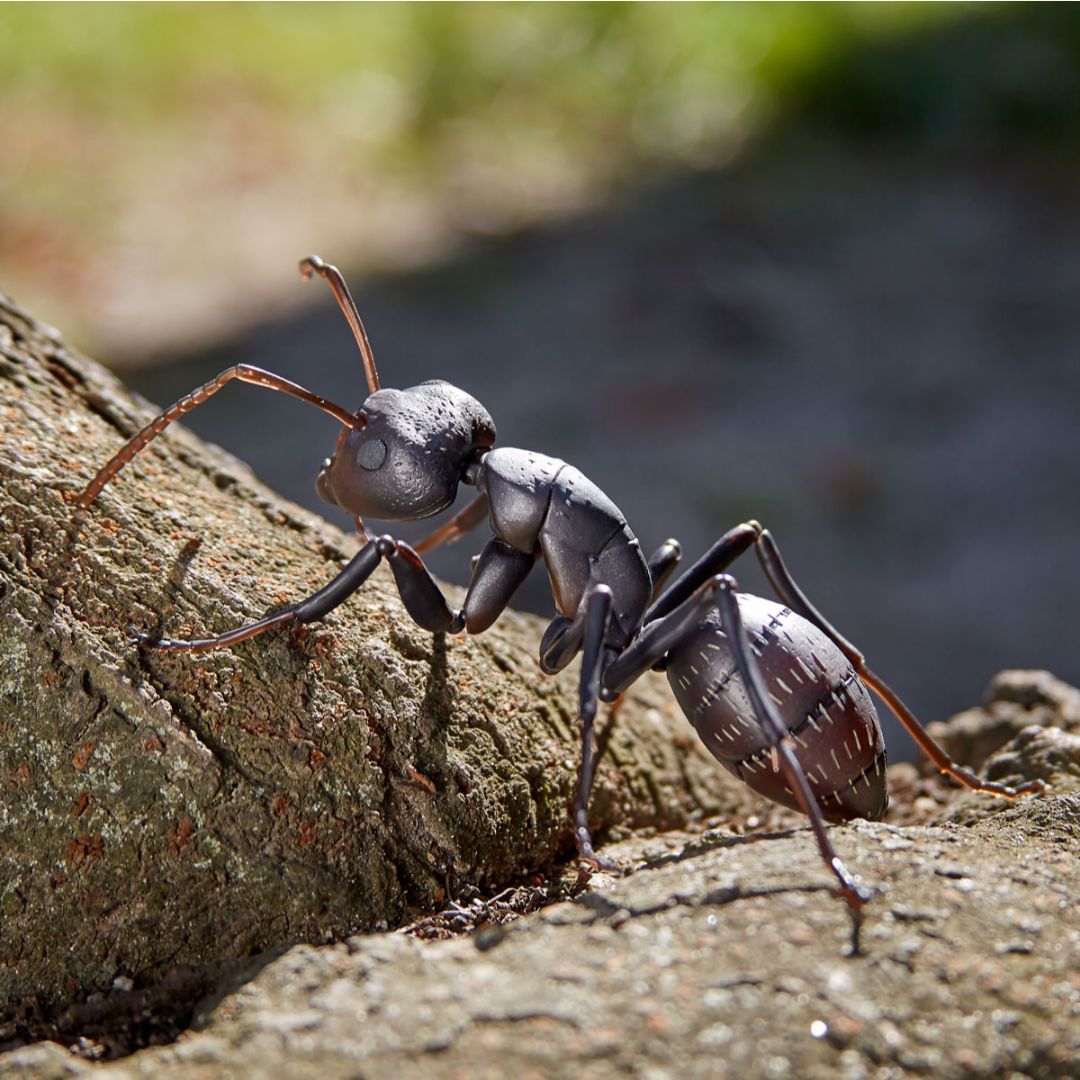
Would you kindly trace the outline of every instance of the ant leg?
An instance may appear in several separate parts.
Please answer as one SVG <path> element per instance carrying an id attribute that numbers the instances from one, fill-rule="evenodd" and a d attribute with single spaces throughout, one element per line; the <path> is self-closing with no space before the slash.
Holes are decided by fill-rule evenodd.
<path id="1" fill-rule="evenodd" d="M 79 508 L 87 508 L 108 482 L 147 445 L 177 419 L 202 403 L 234 379 L 286 393 L 315 406 L 330 414 L 347 428 L 355 428 L 363 424 L 363 419 L 343 408 L 275 374 L 247 364 L 239 364 L 225 370 L 215 378 L 186 395 L 155 418 L 124 445 L 98 472 L 77 500 Z"/>
<path id="2" fill-rule="evenodd" d="M 244 626 L 236 628 L 214 638 L 186 640 L 162 638 L 136 630 L 129 625 L 127 632 L 130 642 L 143 647 L 171 651 L 201 652 L 231 646 L 269 630 L 295 621 L 296 617 L 294 611 L 287 609 L 274 615 Z"/>
<path id="3" fill-rule="evenodd" d="M 676 568 L 681 556 L 681 547 L 678 541 L 674 539 L 668 539 L 658 547 L 648 561 L 648 568 L 652 585 L 651 601 L 655 602 L 665 584 Z"/>
<path id="4" fill-rule="evenodd" d="M 254 623 L 233 629 L 215 638 L 192 640 L 158 639 L 146 634 L 132 633 L 133 640 L 144 646 L 177 651 L 207 651 L 231 645 L 276 627 L 295 622 L 303 624 L 321 619 L 363 585 L 383 559 L 390 564 L 403 604 L 413 621 L 427 631 L 457 633 L 468 627 L 473 633 L 486 629 L 508 604 L 512 594 L 534 563 L 533 555 L 525 556 L 503 545 L 507 553 L 493 548 L 494 541 L 484 549 L 462 612 L 454 611 L 420 557 L 409 545 L 386 535 L 369 541 L 330 583 L 313 596 Z"/>
<path id="5" fill-rule="evenodd" d="M 378 565 L 382 557 L 376 541 L 369 541 L 335 578 L 313 596 L 254 623 L 236 628 L 214 638 L 193 640 L 159 639 L 147 634 L 128 631 L 133 640 L 141 646 L 174 651 L 202 652 L 229 646 L 248 639 L 273 628 L 292 623 L 307 623 L 321 618 L 344 601 L 366 581 Z"/>
<path id="6" fill-rule="evenodd" d="M 508 605 L 513 594 L 533 567 L 536 556 L 519 552 L 493 536 L 480 555 L 461 611 L 453 611 L 438 585 L 415 550 L 403 542 L 384 536 L 377 541 L 380 553 L 386 558 L 395 576 L 400 596 L 409 614 L 418 625 L 433 632 L 460 633 L 463 629 L 474 635 L 486 630 Z"/>
<path id="7" fill-rule="evenodd" d="M 433 549 L 443 543 L 453 544 L 460 540 L 467 532 L 479 524 L 487 516 L 489 504 L 487 495 L 481 494 L 459 513 L 412 547 L 416 552 L 422 554 Z"/>
<path id="8" fill-rule="evenodd" d="M 680 605 L 704 583 L 725 569 L 754 544 L 762 530 L 756 520 L 736 526 L 728 532 L 656 599 L 643 618 L 645 624 L 668 614 Z"/>
<path id="9" fill-rule="evenodd" d="M 757 537 L 756 550 L 760 564 L 774 590 L 783 602 L 799 615 L 811 622 L 826 634 L 857 669 L 864 664 L 864 658 L 860 651 L 837 631 L 812 604 L 795 582 L 783 561 L 778 548 L 770 532 L 763 528 Z"/>
<path id="10" fill-rule="evenodd" d="M 716 602 L 724 631 L 729 640 L 738 670 L 753 707 L 755 715 L 764 730 L 770 733 L 779 763 L 803 813 L 808 817 L 821 856 L 838 882 L 841 895 L 846 902 L 853 919 L 853 954 L 858 953 L 858 937 L 861 907 L 873 897 L 872 891 L 860 885 L 837 854 L 829 838 L 821 811 L 804 772 L 793 750 L 787 727 L 771 700 L 745 632 L 738 605 L 736 581 L 728 575 L 721 575 L 716 581 Z"/>
<path id="11" fill-rule="evenodd" d="M 394 575 L 400 597 L 409 615 L 421 628 L 433 632 L 460 632 L 464 627 L 463 616 L 451 608 L 440 588 L 415 550 L 407 544 L 385 535 L 375 541 L 380 555 L 387 560 Z"/>
<path id="12" fill-rule="evenodd" d="M 952 777 L 970 790 L 1012 798 L 1044 791 L 1046 785 L 1040 780 L 1033 780 L 1014 787 L 982 779 L 971 770 L 952 761 L 944 749 L 935 742 L 922 725 L 890 687 L 869 669 L 861 652 L 835 629 L 817 610 L 795 582 L 784 564 L 777 545 L 768 530 L 762 530 L 757 540 L 757 553 L 762 566 L 777 595 L 794 611 L 815 625 L 832 640 L 850 661 L 859 677 L 877 693 L 927 756 L 941 772 Z"/>
<path id="13" fill-rule="evenodd" d="M 588 803 L 594 780 L 596 765 L 596 748 L 593 730 L 605 660 L 604 640 L 609 626 L 612 600 L 611 588 L 598 584 L 589 593 L 584 603 L 584 643 L 579 685 L 579 719 L 582 737 L 582 753 L 578 786 L 573 811 L 574 835 L 579 857 L 596 869 L 615 870 L 614 866 L 596 855 L 588 822 Z"/>
<path id="14" fill-rule="evenodd" d="M 585 631 L 584 620 L 586 605 L 582 603 L 573 621 L 559 613 L 554 617 L 542 636 L 539 659 L 541 670 L 548 675 L 556 674 L 569 664 L 581 648 Z"/>
<path id="15" fill-rule="evenodd" d="M 462 612 L 468 634 L 478 634 L 489 628 L 508 605 L 513 595 L 535 565 L 536 555 L 521 552 L 493 536 L 477 558 Z"/>
<path id="16" fill-rule="evenodd" d="M 639 677 L 662 660 L 679 641 L 696 628 L 715 605 L 714 595 L 718 586 L 719 577 L 714 577 L 703 584 L 675 610 L 645 626 L 631 643 L 605 669 L 601 695 L 606 700 L 614 700 L 621 694 Z"/>
<path id="17" fill-rule="evenodd" d="M 465 629 L 477 634 L 488 628 L 509 603 L 513 593 L 534 565 L 535 557 L 518 552 L 494 538 L 482 552 L 462 611 L 451 608 L 440 588 L 414 549 L 388 535 L 369 541 L 338 576 L 312 597 L 255 623 L 233 629 L 215 638 L 194 640 L 156 639 L 146 634 L 132 634 L 134 640 L 145 646 L 180 651 L 205 651 L 231 645 L 288 622 L 307 623 L 321 618 L 360 587 L 384 558 L 390 564 L 404 607 L 415 623 L 427 631 L 458 633 Z"/>

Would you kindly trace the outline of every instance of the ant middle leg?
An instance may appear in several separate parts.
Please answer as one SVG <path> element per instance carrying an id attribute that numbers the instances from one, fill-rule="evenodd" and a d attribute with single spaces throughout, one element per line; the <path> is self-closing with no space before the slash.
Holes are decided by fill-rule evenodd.
<path id="1" fill-rule="evenodd" d="M 571 619 L 561 614 L 556 614 L 545 630 L 540 643 L 539 662 L 541 670 L 548 675 L 556 674 L 569 664 L 581 649 L 584 638 L 586 605 L 582 603 L 575 618 Z"/>
<path id="2" fill-rule="evenodd" d="M 663 661 L 667 654 L 688 634 L 694 631 L 715 605 L 714 596 L 719 578 L 714 576 L 702 584 L 674 610 L 644 626 L 630 643 L 605 669 L 601 695 L 604 700 L 614 701 L 640 676 Z"/>
<path id="3" fill-rule="evenodd" d="M 652 583 L 651 602 L 655 602 L 669 578 L 675 570 L 681 557 L 681 546 L 677 540 L 670 538 L 660 545 L 649 559 L 647 563 L 650 579 Z"/>
<path id="4" fill-rule="evenodd" d="M 582 750 L 578 784 L 572 815 L 575 842 L 580 859 L 594 868 L 613 871 L 618 869 L 596 854 L 588 821 L 588 804 L 595 777 L 597 750 L 594 734 L 594 726 L 599 700 L 614 701 L 619 695 L 609 695 L 604 691 L 607 670 L 616 659 L 616 651 L 606 645 L 611 619 L 613 593 L 608 585 L 592 584 L 581 602 L 574 619 L 557 614 L 544 633 L 540 649 L 540 667 L 546 674 L 553 674 L 563 669 L 580 650 L 582 654 L 579 682 L 579 702 L 578 717 L 581 728 Z"/>

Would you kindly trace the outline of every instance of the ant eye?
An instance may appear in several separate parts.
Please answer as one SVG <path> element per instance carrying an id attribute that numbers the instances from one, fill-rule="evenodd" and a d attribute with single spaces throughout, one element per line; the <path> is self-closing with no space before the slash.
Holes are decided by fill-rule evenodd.
<path id="1" fill-rule="evenodd" d="M 374 471 L 380 468 L 386 459 L 387 455 L 387 447 L 383 439 L 373 438 L 363 441 L 357 453 L 356 460 L 361 467 L 369 471 Z"/>

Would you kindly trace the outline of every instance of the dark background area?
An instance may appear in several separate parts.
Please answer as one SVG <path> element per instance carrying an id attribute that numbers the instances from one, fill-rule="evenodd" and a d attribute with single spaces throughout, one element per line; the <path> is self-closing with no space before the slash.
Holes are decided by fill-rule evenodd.
<path id="1" fill-rule="evenodd" d="M 769 99 L 740 123 L 706 122 L 701 135 L 656 146 L 666 120 L 626 149 L 617 92 L 609 102 L 592 83 L 562 102 L 566 115 L 583 115 L 581 144 L 557 130 L 535 136 L 554 155 L 589 161 L 611 152 L 572 198 L 498 203 L 499 177 L 436 188 L 440 239 L 403 265 L 373 256 L 360 224 L 381 238 L 378 199 L 360 187 L 333 207 L 340 230 L 321 222 L 297 250 L 295 232 L 264 219 L 261 248 L 231 264 L 227 214 L 218 233 L 181 215 L 171 226 L 177 244 L 197 248 L 190 275 L 216 282 L 223 299 L 207 336 L 185 328 L 180 352 L 134 332 L 104 341 L 136 389 L 163 405 L 240 359 L 270 368 L 352 408 L 364 397 L 363 375 L 350 335 L 327 289 L 294 279 L 293 260 L 313 249 L 347 273 L 372 339 L 384 386 L 442 376 L 478 396 L 495 416 L 501 444 L 532 448 L 573 462 L 614 498 L 647 548 L 676 535 L 691 559 L 730 526 L 753 515 L 771 527 L 802 586 L 927 722 L 974 701 L 1000 667 L 1039 666 L 1080 683 L 1074 616 L 1080 595 L 1075 553 L 1080 549 L 1080 223 L 1077 182 L 1080 99 L 1080 20 L 1072 8 L 949 5 L 953 13 L 905 18 L 906 5 L 891 5 L 890 23 L 873 23 L 860 4 L 844 15 L 812 5 L 749 8 L 781 29 L 752 48 L 745 25 L 721 57 L 705 42 L 681 67 L 639 64 L 657 87 L 692 85 L 734 58 L 753 71 L 751 100 Z M 313 479 L 336 434 L 332 421 L 281 396 L 237 386 L 190 416 L 190 426 L 250 462 L 262 478 L 292 498 L 334 516 L 314 495 Z M 610 43 L 648 37 L 640 9 L 579 7 L 564 18 L 593 27 L 566 69 L 600 80 Z M 467 52 L 446 50 L 438 86 L 466 88 L 445 106 L 450 118 L 479 115 L 514 79 L 489 86 Z M 483 535 L 431 557 L 437 573 L 463 585 Z M 713 19 L 700 33 L 724 34 L 723 12 L 646 7 L 649 19 Z M 427 147 L 446 137 L 444 120 L 428 111 L 410 132 Z M 524 607 L 552 610 L 541 569 L 519 595 Z M 277 193 L 284 206 L 330 196 L 301 180 Z M 754 592 L 766 588 L 750 559 L 735 573 Z M 626 99 L 626 131 L 642 131 L 641 101 Z M 530 90 L 556 98 L 569 84 L 554 80 Z M 167 309 L 174 293 L 158 287 L 153 302 Z M 398 531 L 416 539 L 430 524 Z M 895 758 L 906 745 L 890 731 Z"/>

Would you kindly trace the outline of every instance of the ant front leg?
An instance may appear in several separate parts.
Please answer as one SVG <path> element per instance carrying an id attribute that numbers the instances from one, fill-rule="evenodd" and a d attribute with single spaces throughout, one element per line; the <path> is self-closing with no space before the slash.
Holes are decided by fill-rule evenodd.
<path id="1" fill-rule="evenodd" d="M 415 551 L 421 554 L 431 550 L 444 543 L 451 544 L 457 543 L 470 530 L 478 525 L 488 516 L 489 502 L 487 495 L 481 493 L 468 506 L 440 527 L 429 534 L 413 546 Z"/>
<path id="2" fill-rule="evenodd" d="M 279 626 L 308 623 L 322 618 L 360 588 L 375 570 L 382 558 L 377 541 L 368 542 L 337 576 L 316 594 L 275 614 L 253 623 L 238 627 L 212 638 L 191 640 L 163 639 L 129 630 L 129 634 L 136 643 L 144 647 L 174 651 L 201 652 L 230 646 Z"/>
<path id="3" fill-rule="evenodd" d="M 849 660 L 861 680 L 875 691 L 939 770 L 973 791 L 1013 798 L 1043 792 L 1046 786 L 1041 780 L 1033 780 L 1014 787 L 982 779 L 971 770 L 954 762 L 940 745 L 935 741 L 892 689 L 868 667 L 862 653 L 827 621 L 807 598 L 791 576 L 769 531 L 758 526 L 760 532 L 757 538 L 756 548 L 760 563 L 778 596 L 795 612 L 812 623 L 828 635 Z"/>
<path id="4" fill-rule="evenodd" d="M 478 633 L 490 626 L 507 606 L 514 592 L 534 565 L 535 556 L 524 554 L 493 538 L 481 554 L 462 611 L 455 611 L 415 550 L 406 543 L 385 535 L 369 541 L 330 583 L 313 596 L 254 623 L 235 628 L 213 638 L 192 640 L 160 639 L 146 634 L 131 632 L 133 640 L 146 647 L 178 651 L 207 651 L 232 645 L 274 628 L 294 623 L 304 624 L 320 619 L 342 603 L 366 582 L 382 560 L 387 561 L 394 575 L 400 596 L 408 614 L 419 627 L 432 632 Z"/>
<path id="5" fill-rule="evenodd" d="M 452 610 L 415 548 L 385 535 L 378 542 L 380 552 L 387 560 L 395 577 L 399 593 L 408 613 L 419 626 L 433 632 L 459 633 L 466 629 L 470 634 L 481 633 L 493 624 L 509 603 L 513 595 L 535 564 L 535 555 L 518 551 L 497 538 L 490 539 L 478 558 L 463 608 L 459 611 Z"/>
<path id="6" fill-rule="evenodd" d="M 304 624 L 319 620 L 342 603 L 365 583 L 384 558 L 390 563 L 405 609 L 416 623 L 426 630 L 458 632 L 465 625 L 461 614 L 453 611 L 418 555 L 407 545 L 387 536 L 369 541 L 335 578 L 316 594 L 259 621 L 232 629 L 216 637 L 196 640 L 160 639 L 146 634 L 131 632 L 132 639 L 144 647 L 174 651 L 201 652 L 230 646 L 272 629 L 293 624 Z"/>
<path id="7" fill-rule="evenodd" d="M 323 618 L 350 597 L 375 571 L 383 558 L 389 563 L 406 611 L 416 624 L 435 633 L 443 631 L 457 633 L 464 628 L 464 616 L 451 607 L 420 557 L 408 544 L 384 536 L 367 542 L 340 573 L 317 593 L 272 615 L 213 637 L 185 640 L 174 638 L 155 638 L 148 634 L 131 633 L 132 638 L 141 646 L 178 652 L 205 652 L 237 644 L 279 626 L 312 622 Z"/>
<path id="8" fill-rule="evenodd" d="M 436 582 L 415 550 L 405 543 L 384 535 L 375 542 L 379 555 L 387 560 L 394 575 L 400 597 L 410 617 L 422 628 L 429 631 L 459 633 L 464 627 L 464 619 L 461 613 L 453 610 Z"/>

